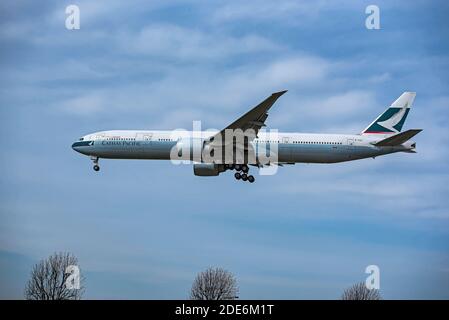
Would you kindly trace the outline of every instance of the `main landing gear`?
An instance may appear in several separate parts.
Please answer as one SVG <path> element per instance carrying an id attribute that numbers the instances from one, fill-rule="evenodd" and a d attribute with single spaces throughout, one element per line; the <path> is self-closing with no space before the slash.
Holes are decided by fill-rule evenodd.
<path id="1" fill-rule="evenodd" d="M 98 172 L 100 169 L 99 164 L 98 166 L 99 158 L 97 157 L 91 157 L 91 161 L 92 160 L 94 164 L 93 168 L 95 172 L 96 171 Z"/>
<path id="2" fill-rule="evenodd" d="M 230 170 L 234 170 L 238 171 L 234 174 L 235 179 L 237 180 L 248 181 L 251 183 L 255 182 L 255 180 L 254 176 L 250 175 L 248 175 L 249 169 L 248 165 L 244 164 L 237 164 L 235 165 L 227 165 L 227 169 Z"/>

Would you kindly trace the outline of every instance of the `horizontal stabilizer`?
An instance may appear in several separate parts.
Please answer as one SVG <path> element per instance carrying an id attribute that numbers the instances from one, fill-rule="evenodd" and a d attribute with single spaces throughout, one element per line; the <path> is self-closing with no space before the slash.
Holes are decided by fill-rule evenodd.
<path id="1" fill-rule="evenodd" d="M 421 129 L 411 129 L 406 131 L 405 131 L 389 137 L 380 141 L 377 142 L 373 145 L 380 146 L 397 146 L 402 144 L 410 139 L 417 134 L 423 130 Z"/>

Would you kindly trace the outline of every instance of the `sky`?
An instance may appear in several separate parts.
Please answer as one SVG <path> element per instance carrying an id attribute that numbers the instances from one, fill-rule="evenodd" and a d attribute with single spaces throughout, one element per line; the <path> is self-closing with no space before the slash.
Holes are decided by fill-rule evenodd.
<path id="1" fill-rule="evenodd" d="M 242 299 L 339 299 L 344 289 L 367 278 L 366 266 L 377 265 L 380 270 L 380 293 L 386 299 L 449 299 L 449 92 L 448 1 L 245 1 L 1 1 L 0 8 L 0 142 L 4 149 L 0 156 L 0 299 L 21 299 L 33 264 L 55 252 L 66 251 L 76 254 L 85 280 L 85 299 L 186 299 L 196 274 L 211 266 L 223 267 L 236 275 Z M 222 129 L 275 91 L 288 90 L 274 105 L 267 121 L 268 128 L 296 132 L 358 133 L 405 91 L 417 91 L 417 97 L 403 129 L 422 128 L 423 132 L 416 136 L 417 154 L 399 153 L 377 158 L 330 165 L 299 164 L 281 168 L 274 176 L 257 176 L 254 184 L 236 182 L 229 171 L 217 177 L 195 177 L 191 165 L 173 165 L 168 161 L 100 160 L 101 172 L 93 172 L 90 159 L 71 150 L 71 144 L 82 135 L 108 129 L 191 129 L 193 120 L 201 120 L 203 129 Z M 73 3 L 80 7 L 80 30 L 65 29 L 65 7 Z M 365 8 L 372 3 L 380 8 L 380 30 L 367 30 Z"/>

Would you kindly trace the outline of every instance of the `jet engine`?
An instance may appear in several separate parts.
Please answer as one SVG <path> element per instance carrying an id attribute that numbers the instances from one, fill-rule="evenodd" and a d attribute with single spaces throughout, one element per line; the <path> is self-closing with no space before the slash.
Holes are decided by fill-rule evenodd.
<path id="1" fill-rule="evenodd" d="M 198 164 L 194 164 L 193 166 L 194 174 L 197 176 L 216 176 L 220 173 L 225 171 L 225 168 L 223 164 L 204 163 L 200 163 Z"/>

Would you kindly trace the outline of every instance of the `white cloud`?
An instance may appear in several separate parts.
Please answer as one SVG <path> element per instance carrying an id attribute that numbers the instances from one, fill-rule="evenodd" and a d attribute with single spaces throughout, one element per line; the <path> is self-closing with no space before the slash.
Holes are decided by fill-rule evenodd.
<path id="1" fill-rule="evenodd" d="M 59 105 L 64 110 L 70 113 L 81 115 L 89 115 L 93 113 L 101 111 L 105 109 L 107 105 L 107 101 L 106 98 L 98 94 L 87 94 L 67 100 Z"/>
<path id="2" fill-rule="evenodd" d="M 420 173 L 418 181 L 415 176 L 405 176 L 404 172 L 408 173 L 412 168 L 405 167 L 400 170 L 381 172 L 382 168 L 390 164 L 386 160 L 377 160 L 376 162 L 382 161 L 383 164 L 365 160 L 366 165 L 344 170 L 340 170 L 337 164 L 334 169 L 326 168 L 322 169 L 309 167 L 307 172 L 302 172 L 302 179 L 278 186 L 276 190 L 281 193 L 308 195 L 319 198 L 323 195 L 338 194 L 340 199 L 357 199 L 360 204 L 364 203 L 371 208 L 376 208 L 381 212 L 393 215 L 400 215 L 431 219 L 449 219 L 449 214 L 444 195 L 449 193 L 449 189 L 446 182 L 449 178 L 446 174 Z M 408 160 L 402 159 L 403 163 Z"/>
<path id="3" fill-rule="evenodd" d="M 310 17 L 316 17 L 321 10 L 333 4 L 329 1 L 318 0 L 320 1 L 284 1 L 280 2 L 266 1 L 249 1 L 245 2 L 237 1 L 227 1 L 226 4 L 216 9 L 214 13 L 211 17 L 211 20 L 216 23 L 231 22 L 237 20 L 261 20 L 270 21 L 275 20 L 283 22 L 293 22 L 297 24 Z"/>
<path id="4" fill-rule="evenodd" d="M 81 115 L 88 115 L 90 111 L 94 113 L 115 110 L 132 110 L 146 113 L 164 109 L 160 116 L 173 120 L 172 113 L 185 112 L 195 109 L 195 113 L 191 114 L 191 120 L 201 120 L 215 118 L 225 115 L 229 116 L 228 120 L 214 121 L 213 126 L 222 127 L 264 99 L 273 92 L 278 90 L 314 86 L 319 86 L 319 81 L 326 79 L 330 67 L 326 60 L 317 57 L 296 55 L 292 57 L 274 60 L 262 65 L 256 64 L 249 64 L 244 67 L 231 68 L 225 71 L 220 71 L 213 68 L 184 66 L 163 68 L 158 71 L 164 75 L 157 81 L 147 83 L 133 82 L 124 83 L 120 86 L 115 85 L 111 88 L 105 87 L 93 90 L 73 90 L 74 96 L 60 97 L 63 101 L 56 101 L 52 106 L 57 109 L 61 107 L 63 111 L 75 112 Z M 108 74 L 93 70 L 88 66 L 80 66 L 74 70 L 72 64 L 63 65 L 58 73 L 70 79 L 70 75 L 87 81 L 92 78 L 105 77 L 115 76 L 110 70 Z M 147 69 L 150 73 L 153 67 L 149 65 L 142 65 L 142 70 Z M 86 105 L 90 100 L 95 106 L 90 108 Z M 177 126 L 181 124 L 176 122 L 171 125 Z M 160 117 L 156 122 L 161 124 Z M 81 112 L 77 112 L 76 108 L 80 108 Z M 235 112 L 236 108 L 241 112 Z"/>
<path id="5" fill-rule="evenodd" d="M 292 84 L 296 90 L 294 90 L 282 110 L 272 115 L 278 125 L 291 127 L 296 129 L 296 131 L 302 131 L 340 133 L 358 133 L 374 119 L 373 111 L 377 115 L 383 111 L 385 107 L 379 106 L 374 92 L 366 90 L 350 90 L 337 93 L 335 89 L 327 90 L 321 86 L 323 82 L 331 84 L 337 79 L 328 75 L 313 87 L 320 92 L 313 94 L 302 94 L 302 90 L 298 89 L 296 83 Z"/>
<path id="6" fill-rule="evenodd" d="M 204 32 L 198 29 L 181 27 L 176 25 L 151 25 L 145 27 L 137 33 L 124 32 L 119 33 L 117 38 L 121 50 L 130 54 L 140 54 L 159 57 L 163 60 L 166 58 L 177 58 L 176 64 L 185 60 L 201 61 L 211 59 L 216 60 L 238 54 L 256 52 L 261 52 L 277 50 L 278 46 L 270 41 L 260 36 L 251 34 L 240 37 L 234 37 L 221 34 L 214 32 Z"/>

